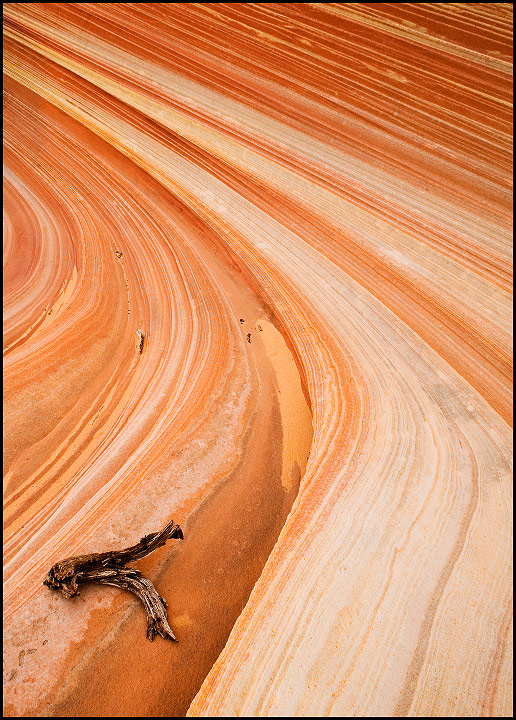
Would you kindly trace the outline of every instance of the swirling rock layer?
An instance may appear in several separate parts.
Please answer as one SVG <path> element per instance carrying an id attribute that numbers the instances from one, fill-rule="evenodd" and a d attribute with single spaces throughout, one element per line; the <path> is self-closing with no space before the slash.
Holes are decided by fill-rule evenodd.
<path id="1" fill-rule="evenodd" d="M 4 538 L 5 715 L 194 716 L 511 715 L 511 235 L 511 6 L 506 4 L 134 4 L 12 3 L 4 5 Z M 146 642 L 144 615 L 132 599 L 107 588 L 87 588 L 76 602 L 67 602 L 40 586 L 49 565 L 65 556 L 125 547 L 173 518 L 186 532 L 180 547 L 164 547 L 139 564 L 169 603 L 169 621 L 180 643 Z"/>

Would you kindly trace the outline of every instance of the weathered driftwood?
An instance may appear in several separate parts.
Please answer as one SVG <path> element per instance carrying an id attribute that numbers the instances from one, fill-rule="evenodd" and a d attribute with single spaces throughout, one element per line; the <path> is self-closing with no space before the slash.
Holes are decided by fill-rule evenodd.
<path id="1" fill-rule="evenodd" d="M 65 597 L 70 598 L 79 594 L 78 585 L 82 583 L 91 582 L 116 586 L 131 591 L 141 599 L 147 612 L 147 638 L 152 641 L 156 634 L 176 640 L 167 620 L 165 600 L 158 594 L 151 581 L 143 577 L 139 570 L 125 567 L 126 563 L 135 561 L 146 556 L 165 543 L 170 538 L 183 539 L 183 533 L 180 526 L 171 521 L 160 532 L 152 533 L 144 537 L 135 545 L 124 550 L 90 554 L 67 558 L 53 565 L 46 577 L 43 584 L 53 590 L 60 590 Z"/>

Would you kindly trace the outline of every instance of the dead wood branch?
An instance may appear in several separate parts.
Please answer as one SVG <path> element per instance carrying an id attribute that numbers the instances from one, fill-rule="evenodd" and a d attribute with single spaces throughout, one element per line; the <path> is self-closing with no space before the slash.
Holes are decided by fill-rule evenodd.
<path id="1" fill-rule="evenodd" d="M 136 594 L 144 604 L 147 614 L 147 637 L 152 641 L 156 634 L 176 640 L 167 620 L 165 600 L 158 594 L 151 581 L 143 577 L 139 570 L 125 567 L 126 563 L 135 561 L 148 555 L 172 538 L 183 539 L 183 534 L 180 526 L 171 521 L 160 532 L 152 533 L 144 537 L 135 545 L 124 550 L 90 554 L 67 558 L 53 565 L 46 577 L 43 584 L 53 590 L 60 590 L 65 597 L 70 598 L 79 594 L 78 585 L 82 583 L 91 582 L 116 586 Z"/>

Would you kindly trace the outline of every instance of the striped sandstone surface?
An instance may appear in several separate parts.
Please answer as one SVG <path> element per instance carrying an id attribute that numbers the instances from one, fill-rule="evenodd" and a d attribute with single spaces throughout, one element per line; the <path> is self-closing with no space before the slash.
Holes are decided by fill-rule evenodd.
<path id="1" fill-rule="evenodd" d="M 512 6 L 504 3 L 257 3 L 6 3 L 4 14 L 4 712 L 5 716 L 503 716 L 512 715 L 512 394 L 511 96 Z M 135 598 L 115 589 L 90 586 L 71 602 L 41 586 L 49 565 L 66 556 L 126 547 L 174 518 L 186 533 L 137 564 L 168 602 L 168 617 L 179 643 L 145 639 L 145 615 Z"/>

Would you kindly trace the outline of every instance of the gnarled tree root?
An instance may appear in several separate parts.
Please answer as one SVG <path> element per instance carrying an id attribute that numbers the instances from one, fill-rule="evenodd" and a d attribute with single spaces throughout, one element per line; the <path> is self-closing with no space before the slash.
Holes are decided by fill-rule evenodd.
<path id="1" fill-rule="evenodd" d="M 172 521 L 159 532 L 150 534 L 144 537 L 135 545 L 125 550 L 91 554 L 67 558 L 53 565 L 42 584 L 53 590 L 60 590 L 65 597 L 70 598 L 79 594 L 78 586 L 80 583 L 93 582 L 120 587 L 136 594 L 144 604 L 147 615 L 147 638 L 152 641 L 156 634 L 172 640 L 176 639 L 168 623 L 166 611 L 166 602 L 157 592 L 151 581 L 143 577 L 139 570 L 125 567 L 126 563 L 134 561 L 144 557 L 166 543 L 169 538 L 183 539 L 183 532 L 179 526 Z"/>

